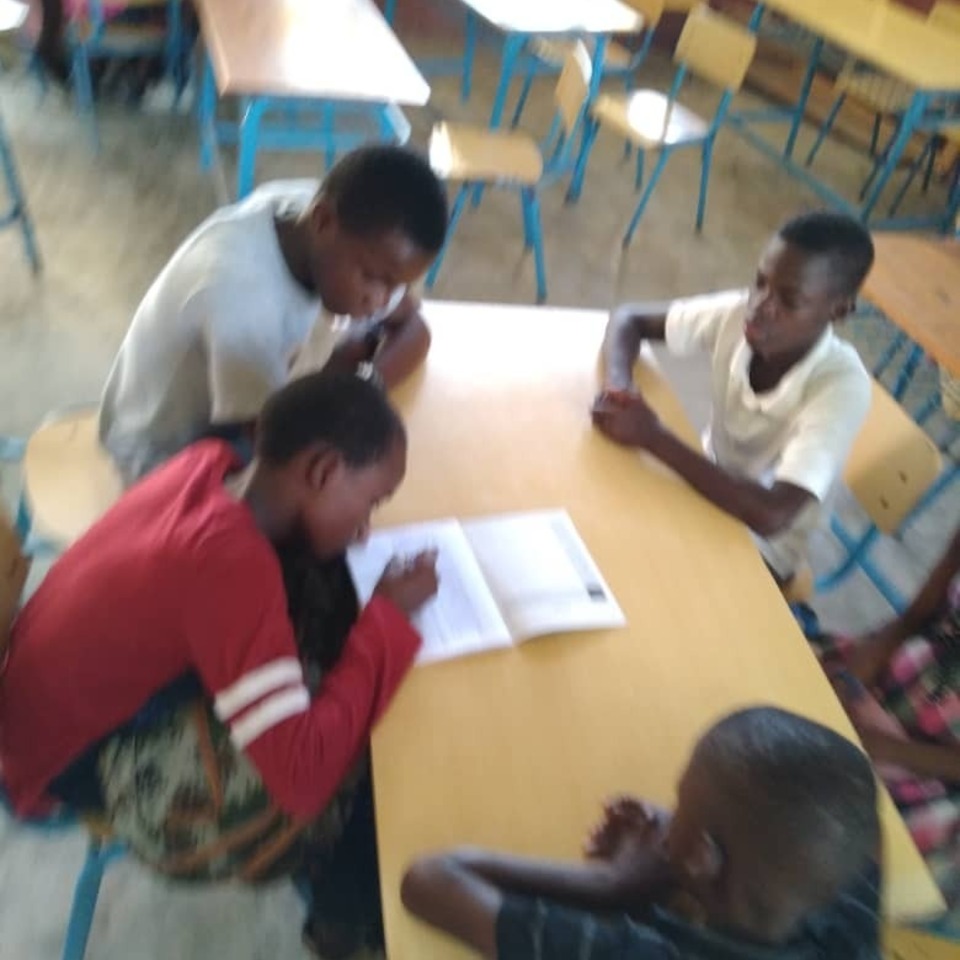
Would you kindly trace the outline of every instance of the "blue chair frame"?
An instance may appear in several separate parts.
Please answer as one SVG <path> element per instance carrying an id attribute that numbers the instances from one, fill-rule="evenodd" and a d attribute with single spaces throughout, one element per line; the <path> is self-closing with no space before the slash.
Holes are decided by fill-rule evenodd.
<path id="1" fill-rule="evenodd" d="M 166 73 L 174 81 L 176 106 L 189 80 L 189 56 L 184 35 L 181 0 L 166 0 L 166 27 L 164 38 L 160 42 L 145 40 L 143 44 L 116 46 L 111 43 L 108 20 L 104 14 L 102 0 L 87 0 L 87 22 L 89 26 L 89 36 L 78 36 L 75 24 L 69 24 L 68 31 L 72 60 L 72 79 L 78 112 L 89 119 L 93 146 L 98 151 L 100 144 L 96 113 L 90 60 L 102 58 L 115 58 L 130 59 L 159 54 L 163 55 Z"/>
<path id="2" fill-rule="evenodd" d="M 0 163 L 2 167 L 10 204 L 7 210 L 0 214 L 0 228 L 10 226 L 19 225 L 27 258 L 34 273 L 40 273 L 42 263 L 24 193 L 19 178 L 12 147 L 7 135 L 2 116 L 0 116 Z"/>
<path id="3" fill-rule="evenodd" d="M 541 153 L 546 159 L 540 181 L 534 186 L 523 186 L 519 188 L 523 221 L 525 249 L 533 249 L 537 289 L 537 300 L 540 304 L 547 299 L 547 287 L 539 197 L 539 189 L 552 184 L 569 172 L 572 163 L 574 143 L 586 116 L 589 99 L 585 99 L 568 135 L 564 130 L 560 113 L 555 113 L 550 130 L 540 146 Z M 434 286 L 445 256 L 468 201 L 473 196 L 475 206 L 479 204 L 484 188 L 487 184 L 467 181 L 462 184 L 454 201 L 444 242 L 426 277 L 426 285 L 429 290 Z"/>
<path id="4" fill-rule="evenodd" d="M 604 62 L 600 79 L 622 79 L 626 90 L 631 90 L 635 85 L 636 72 L 646 59 L 654 39 L 655 27 L 651 27 L 644 30 L 640 47 L 631 57 L 628 64 L 617 66 Z M 528 42 L 525 77 L 511 121 L 511 127 L 517 127 L 529 97 L 535 78 L 540 75 L 557 73 L 561 65 L 545 60 L 529 49 Z"/>
<path id="5" fill-rule="evenodd" d="M 733 96 L 733 91 L 725 90 L 722 94 L 713 118 L 704 137 L 695 138 L 671 145 L 664 144 L 656 148 L 659 152 L 658 159 L 639 201 L 623 238 L 622 245 L 628 247 L 670 156 L 678 150 L 699 146 L 702 150 L 701 171 L 696 218 L 696 230 L 701 230 L 703 225 L 714 144 L 717 136 L 726 118 Z M 593 117 L 588 117 L 582 145 L 570 189 L 569 199 L 574 202 L 580 198 L 589 156 L 601 126 Z M 677 69 L 667 97 L 671 105 L 676 102 L 685 79 L 689 72 L 686 64 L 680 64 Z M 646 149 L 637 148 L 635 188 L 639 190 L 643 186 Z"/>
<path id="6" fill-rule="evenodd" d="M 211 60 L 205 52 L 197 110 L 200 146 L 200 166 L 202 170 L 211 169 L 219 145 L 237 145 L 238 156 L 236 199 L 244 198 L 253 188 L 257 153 L 263 149 L 285 151 L 321 150 L 329 170 L 338 152 L 352 149 L 375 138 L 402 145 L 409 139 L 411 127 L 402 110 L 393 103 L 351 103 L 300 98 L 261 96 L 240 98 L 240 123 L 217 119 L 218 96 Z M 336 119 L 351 115 L 372 121 L 376 131 L 336 131 Z"/>
<path id="7" fill-rule="evenodd" d="M 104 874 L 109 865 L 126 856 L 127 848 L 119 842 L 106 841 L 91 835 L 83 864 L 76 882 L 61 956 L 61 960 L 84 960 Z M 5 792 L 0 788 L 0 804 L 18 824 L 45 834 L 56 834 L 82 825 L 76 815 L 70 811 L 59 810 L 46 817 L 17 818 L 12 810 Z"/>

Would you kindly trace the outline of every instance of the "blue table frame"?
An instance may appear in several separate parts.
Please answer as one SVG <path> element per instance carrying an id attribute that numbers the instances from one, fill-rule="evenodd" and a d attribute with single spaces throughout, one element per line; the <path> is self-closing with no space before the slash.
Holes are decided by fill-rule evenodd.
<path id="1" fill-rule="evenodd" d="M 860 206 L 848 200 L 792 158 L 824 43 L 823 37 L 815 37 L 797 100 L 793 107 L 776 107 L 754 111 L 742 111 L 730 114 L 728 122 L 741 136 L 766 155 L 780 163 L 788 172 L 815 192 L 829 204 L 879 229 L 911 229 L 935 227 L 945 232 L 952 229 L 960 207 L 960 192 L 949 200 L 944 213 L 930 216 L 872 219 L 876 207 L 885 188 L 896 171 L 910 138 L 918 131 L 933 132 L 947 114 L 951 105 L 960 105 L 960 90 L 929 91 L 915 90 L 909 105 L 888 148 L 883 165 Z M 790 125 L 785 145 L 781 150 L 752 128 L 751 124 L 766 123 L 776 120 L 788 120 Z M 766 8 L 762 2 L 755 7 L 748 28 L 758 33 Z"/>
<path id="2" fill-rule="evenodd" d="M 212 63 L 205 51 L 198 105 L 201 168 L 208 171 L 221 144 L 238 146 L 237 199 L 244 198 L 253 187 L 257 152 L 262 149 L 285 151 L 317 150 L 323 153 L 328 169 L 338 153 L 378 138 L 403 145 L 410 137 L 410 125 L 401 109 L 394 103 L 350 102 L 271 96 L 240 97 L 240 121 L 217 119 L 217 92 Z M 371 131 L 337 131 L 337 121 L 349 117 L 371 125 Z"/>

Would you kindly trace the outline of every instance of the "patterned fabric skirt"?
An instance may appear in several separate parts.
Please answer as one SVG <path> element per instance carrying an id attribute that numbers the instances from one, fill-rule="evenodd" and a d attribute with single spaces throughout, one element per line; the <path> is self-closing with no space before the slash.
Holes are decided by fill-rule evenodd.
<path id="1" fill-rule="evenodd" d="M 856 711 L 855 721 L 861 729 L 868 728 L 896 737 L 960 749 L 960 606 L 955 604 L 941 617 L 929 625 L 922 636 L 915 637 L 899 648 L 875 690 L 862 692 L 848 709 Z M 881 763 L 877 768 L 950 907 L 949 928 L 960 933 L 960 784 L 920 777 L 905 769 Z M 844 669 L 853 644 L 843 637 L 823 636 L 811 640 L 818 657 L 829 674 Z"/>
<path id="2" fill-rule="evenodd" d="M 346 778 L 322 814 L 314 820 L 297 819 L 280 810 L 269 795 L 253 763 L 231 742 L 228 729 L 216 716 L 210 699 L 195 682 L 180 685 L 176 695 L 157 698 L 131 723 L 99 744 L 85 761 L 83 777 L 71 776 L 61 798 L 108 825 L 110 832 L 150 868 L 176 879 L 199 881 L 234 879 L 254 883 L 297 874 L 310 894 L 314 914 L 373 931 L 369 939 L 379 937 L 380 911 L 372 794 L 366 757 Z M 314 693 L 324 674 L 336 663 L 358 612 L 357 600 L 344 558 L 322 564 L 297 551 L 281 556 L 288 601 L 308 688 Z M 84 797 L 97 797 L 94 803 L 77 800 L 77 782 Z"/>

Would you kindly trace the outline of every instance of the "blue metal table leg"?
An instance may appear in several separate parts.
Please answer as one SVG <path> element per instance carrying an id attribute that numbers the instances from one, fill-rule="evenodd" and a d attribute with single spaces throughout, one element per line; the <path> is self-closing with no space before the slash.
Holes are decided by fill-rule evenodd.
<path id="1" fill-rule="evenodd" d="M 892 143 L 882 169 L 867 197 L 861 210 L 861 220 L 867 222 L 883 191 L 890 178 L 894 173 L 913 132 L 926 109 L 929 101 L 929 94 L 917 89 L 913 95 Z"/>
<path id="2" fill-rule="evenodd" d="M 217 137 L 215 125 L 216 101 L 216 89 L 212 66 L 208 53 L 205 51 L 203 55 L 203 63 L 198 104 L 198 119 L 200 143 L 200 165 L 202 170 L 209 170 L 213 163 L 213 158 L 217 143 Z"/>
<path id="3" fill-rule="evenodd" d="M 494 129 L 500 127 L 510 85 L 517 60 L 526 40 L 526 35 L 517 33 L 506 34 L 504 41 L 500 76 L 492 110 L 489 128 Z"/>
<path id="4" fill-rule="evenodd" d="M 465 23 L 464 50 L 462 65 L 461 92 L 461 102 L 466 102 L 470 99 L 472 87 L 472 77 L 476 45 L 477 23 L 477 15 L 467 8 Z"/>
<path id="5" fill-rule="evenodd" d="M 900 401 L 909 385 L 923 356 L 923 351 L 921 347 L 915 344 L 911 346 L 907 357 L 897 377 L 892 393 L 895 400 Z"/>
<path id="6" fill-rule="evenodd" d="M 813 46 L 801 86 L 799 97 L 796 105 L 790 130 L 784 150 L 784 156 L 788 158 L 792 156 L 799 130 L 804 118 L 807 104 L 823 44 L 823 40 L 818 37 Z"/>
<path id="7" fill-rule="evenodd" d="M 239 141 L 237 183 L 237 200 L 241 199 L 249 193 L 253 185 L 261 119 L 267 106 L 267 100 L 263 98 L 251 98 L 246 101 L 240 128 Z"/>
<path id="8" fill-rule="evenodd" d="M 386 0 L 384 12 L 385 18 L 389 24 L 393 25 L 394 22 L 397 4 L 397 0 Z"/>

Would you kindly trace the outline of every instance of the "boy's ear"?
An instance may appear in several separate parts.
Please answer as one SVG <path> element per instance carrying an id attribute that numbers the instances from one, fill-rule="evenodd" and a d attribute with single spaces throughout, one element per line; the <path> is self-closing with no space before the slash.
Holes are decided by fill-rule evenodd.
<path id="1" fill-rule="evenodd" d="M 322 234 L 334 228 L 337 222 L 336 211 L 332 202 L 322 194 L 314 202 L 310 211 L 310 221 L 315 233 Z"/>
<path id="2" fill-rule="evenodd" d="M 831 317 L 831 322 L 838 323 L 854 312 L 856 308 L 857 299 L 854 295 L 845 297 L 837 298 L 834 304 Z"/>
<path id="3" fill-rule="evenodd" d="M 333 478 L 343 465 L 342 455 L 338 451 L 331 448 L 318 446 L 308 451 L 305 460 L 305 476 L 308 489 L 313 493 L 319 493 L 326 489 Z"/>
<path id="4" fill-rule="evenodd" d="M 712 836 L 706 831 L 702 831 L 696 842 L 686 854 L 683 861 L 682 867 L 687 876 L 698 882 L 708 882 L 716 880 L 719 876 L 723 867 L 723 855 L 719 846 Z"/>

